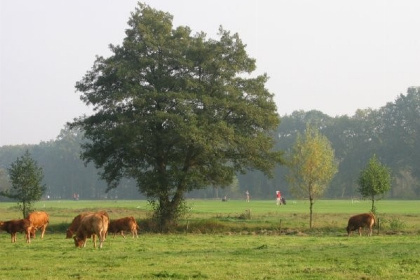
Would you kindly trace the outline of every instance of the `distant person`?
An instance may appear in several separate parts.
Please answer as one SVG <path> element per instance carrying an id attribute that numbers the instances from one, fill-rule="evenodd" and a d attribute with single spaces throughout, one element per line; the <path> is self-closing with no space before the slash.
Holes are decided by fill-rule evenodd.
<path id="1" fill-rule="evenodd" d="M 248 189 L 245 194 L 246 194 L 246 202 L 249 202 L 250 200 L 250 195 Z"/>
<path id="2" fill-rule="evenodd" d="M 277 205 L 281 205 L 282 201 L 281 203 L 282 196 L 281 198 L 281 193 L 278 189 L 278 191 L 276 191 L 276 203 Z"/>

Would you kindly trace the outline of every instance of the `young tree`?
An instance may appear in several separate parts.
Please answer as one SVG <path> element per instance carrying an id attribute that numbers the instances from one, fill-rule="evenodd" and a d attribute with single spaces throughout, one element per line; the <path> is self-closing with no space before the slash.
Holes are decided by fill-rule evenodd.
<path id="1" fill-rule="evenodd" d="M 358 190 L 362 197 L 371 199 L 372 203 L 371 211 L 374 213 L 376 212 L 376 208 L 374 204 L 375 200 L 379 200 L 381 195 L 390 190 L 391 186 L 391 179 L 390 170 L 385 165 L 381 164 L 374 154 L 364 169 L 360 173 L 358 180 L 359 187 Z"/>
<path id="2" fill-rule="evenodd" d="M 287 179 L 291 186 L 291 191 L 295 196 L 309 199 L 310 204 L 310 219 L 309 223 L 311 229 L 313 226 L 313 206 L 315 199 L 322 195 L 330 182 L 337 171 L 337 165 L 335 159 L 334 152 L 328 139 L 317 130 L 307 125 L 305 133 L 303 137 L 299 134 L 290 154 L 288 160 L 289 173 Z"/>
<path id="3" fill-rule="evenodd" d="M 227 187 L 238 172 L 244 172 L 248 169 L 260 170 L 269 175 L 277 163 L 281 163 L 281 152 L 273 151 L 274 141 L 272 133 L 278 126 L 279 120 L 272 94 L 265 89 L 266 75 L 250 77 L 255 68 L 255 60 L 248 57 L 244 45 L 237 34 L 232 35 L 220 27 L 219 40 L 207 39 L 204 33 L 192 35 L 189 27 L 173 28 L 171 15 L 140 3 L 129 20 L 125 38 L 121 46 L 110 46 L 113 55 L 108 58 L 98 57 L 93 67 L 75 87 L 82 93 L 81 99 L 87 104 L 93 105 L 95 113 L 75 120 L 71 126 L 82 128 L 88 141 L 83 146 L 82 158 L 87 162 L 93 161 L 102 170 L 101 177 L 107 181 L 110 189 L 117 187 L 121 178 L 126 177 L 135 179 L 140 192 L 144 193 L 155 206 L 155 213 L 163 232 L 177 219 L 186 192 L 215 185 Z"/>
<path id="4" fill-rule="evenodd" d="M 1 192 L 0 195 L 17 200 L 20 208 L 24 217 L 26 217 L 32 209 L 33 202 L 40 200 L 45 190 L 45 185 L 41 184 L 43 177 L 43 169 L 37 166 L 37 162 L 32 159 L 30 154 L 27 150 L 25 154 L 12 163 L 8 170 L 11 183 L 11 189 Z"/>

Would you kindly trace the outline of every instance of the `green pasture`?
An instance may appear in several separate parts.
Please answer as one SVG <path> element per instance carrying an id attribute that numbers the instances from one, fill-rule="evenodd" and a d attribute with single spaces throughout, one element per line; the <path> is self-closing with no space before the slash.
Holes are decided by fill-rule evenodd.
<path id="1" fill-rule="evenodd" d="M 1 254 L 1 279 L 179 279 L 360 279 L 420 279 L 420 236 L 408 236 L 338 237 L 285 236 L 265 235 L 193 234 L 143 234 L 137 239 L 117 237 L 108 237 L 102 249 L 94 249 L 90 241 L 85 248 L 77 249 L 70 239 L 65 239 L 63 234 L 54 233 L 45 235 L 44 240 L 35 239 L 29 244 L 23 243 L 23 237 L 19 236 L 18 242 L 14 244 L 10 243 L 9 235 L 1 234 L 0 239 L 2 245 Z"/>
<path id="2" fill-rule="evenodd" d="M 264 200 L 252 201 L 248 203 L 242 200 L 233 200 L 226 202 L 218 200 L 188 200 L 185 216 L 180 222 L 176 232 L 209 233 L 240 232 L 244 231 L 255 232 L 268 231 L 274 233 L 289 233 L 293 231 L 312 235 L 317 234 L 344 235 L 348 219 L 352 215 L 369 211 L 371 207 L 370 201 L 362 200 L 319 200 L 314 203 L 314 226 L 313 230 L 308 230 L 309 218 L 309 203 L 304 200 L 289 200 L 286 205 L 277 206 L 274 200 L 270 201 Z M 146 200 L 113 200 L 81 201 L 63 200 L 61 201 L 40 201 L 35 204 L 35 209 L 47 211 L 50 215 L 50 231 L 63 231 L 78 213 L 93 210 L 107 210 L 111 219 L 127 216 L 133 216 L 141 223 L 151 216 L 151 208 Z M 420 232 L 420 201 L 381 200 L 376 202 L 377 214 L 381 232 L 390 234 L 401 233 L 416 234 Z M 5 220 L 22 218 L 22 214 L 18 209 L 16 203 L 0 203 L 0 220 Z M 148 230 L 145 224 L 144 230 Z"/>
<path id="3" fill-rule="evenodd" d="M 74 216 L 83 211 L 96 210 L 105 210 L 109 212 L 111 219 L 130 215 L 135 216 L 141 227 L 152 211 L 146 201 L 42 201 L 35 204 L 35 209 L 47 211 L 50 215 L 51 221 L 43 241 L 38 236 L 29 244 L 25 244 L 23 234 L 19 234 L 17 243 L 11 243 L 9 233 L 0 233 L 1 279 L 220 279 L 420 279 L 420 201 L 379 201 L 376 206 L 383 226 L 379 232 L 375 229 L 373 237 L 353 235 L 348 238 L 344 228 L 350 215 L 370 211 L 369 201 L 317 201 L 315 205 L 315 229 L 308 230 L 308 218 L 309 206 L 306 201 L 288 201 L 288 205 L 276 206 L 274 201 L 234 201 L 222 202 L 218 200 L 189 200 L 186 216 L 181 222 L 177 230 L 169 234 L 160 234 L 141 231 L 138 239 L 107 236 L 103 249 L 94 249 L 90 240 L 85 248 L 75 248 L 73 241 L 65 238 L 64 231 Z M 14 203 L 0 203 L 0 220 L 21 218 L 21 214 Z"/>

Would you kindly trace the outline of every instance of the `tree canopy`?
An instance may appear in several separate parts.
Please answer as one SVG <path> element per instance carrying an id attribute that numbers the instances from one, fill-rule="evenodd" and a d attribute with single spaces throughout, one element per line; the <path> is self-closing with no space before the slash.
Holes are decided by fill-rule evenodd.
<path id="1" fill-rule="evenodd" d="M 367 198 L 371 199 L 372 203 L 371 211 L 375 214 L 376 210 L 374 203 L 378 198 L 379 200 L 379 196 L 390 190 L 391 186 L 391 178 L 389 169 L 385 165 L 381 164 L 376 155 L 373 155 L 369 161 L 366 166 L 361 172 L 358 180 L 359 186 L 358 190 L 363 198 Z"/>
<path id="2" fill-rule="evenodd" d="M 312 229 L 313 223 L 313 206 L 315 199 L 319 198 L 324 192 L 337 171 L 337 164 L 335 160 L 334 152 L 328 139 L 324 136 L 316 129 L 308 125 L 305 132 L 304 136 L 298 135 L 297 139 L 288 158 L 289 174 L 287 178 L 291 188 L 292 193 L 297 197 L 309 199 L 310 205 L 310 226 Z"/>
<path id="3" fill-rule="evenodd" d="M 214 185 L 225 186 L 231 183 L 236 173 L 257 169 L 269 175 L 277 163 L 281 163 L 281 152 L 273 150 L 274 144 L 273 132 L 280 122 L 272 95 L 265 87 L 268 77 L 264 75 L 250 76 L 256 67 L 256 61 L 248 56 L 238 34 L 231 34 L 223 28 L 219 28 L 219 39 L 207 39 L 203 32 L 192 35 L 189 26 L 173 28 L 171 15 L 140 3 L 129 19 L 126 37 L 121 46 L 110 46 L 113 55 L 107 58 L 97 57 L 93 67 L 76 86 L 84 102 L 94 106 L 94 114 L 76 119 L 71 126 L 84 129 L 87 141 L 83 146 L 82 158 L 87 162 L 93 161 L 101 170 L 101 176 L 109 183 L 109 189 L 115 188 L 123 177 L 136 179 L 139 190 L 151 200 L 157 202 L 156 213 L 161 226 L 165 228 L 169 222 L 176 220 L 185 192 Z"/>
<path id="4" fill-rule="evenodd" d="M 18 158 L 11 165 L 8 170 L 11 183 L 11 189 L 0 192 L 0 195 L 13 199 L 18 201 L 18 205 L 22 211 L 23 217 L 26 217 L 32 209 L 33 202 L 40 200 L 45 190 L 45 185 L 42 184 L 43 176 L 42 168 L 38 166 L 36 161 L 31 158 L 30 152 L 26 150 L 25 154 Z"/>

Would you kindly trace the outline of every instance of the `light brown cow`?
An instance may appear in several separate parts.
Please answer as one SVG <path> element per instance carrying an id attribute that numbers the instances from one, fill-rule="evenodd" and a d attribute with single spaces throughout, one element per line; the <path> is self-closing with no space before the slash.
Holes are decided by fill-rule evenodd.
<path id="1" fill-rule="evenodd" d="M 362 228 L 366 227 L 369 229 L 368 236 L 372 236 L 372 227 L 374 226 L 375 222 L 375 216 L 371 213 L 362 213 L 364 214 L 359 214 L 351 217 L 348 222 L 348 225 L 346 229 L 349 237 L 352 230 L 353 231 L 358 230 L 360 237 L 362 234 Z"/>
<path id="2" fill-rule="evenodd" d="M 114 238 L 117 233 L 120 233 L 125 239 L 124 231 L 128 231 L 131 232 L 133 238 L 138 237 L 137 232 L 139 228 L 136 221 L 131 215 L 130 217 L 126 217 L 115 220 L 111 220 L 110 222 L 108 231 L 113 234 Z"/>
<path id="3" fill-rule="evenodd" d="M 29 214 L 28 214 L 27 218 L 31 223 L 33 228 L 32 229 L 31 234 L 34 238 L 36 230 L 41 229 L 41 238 L 43 238 L 47 227 L 49 223 L 49 216 L 46 212 L 40 211 L 36 211 Z"/>
<path id="4" fill-rule="evenodd" d="M 30 244 L 30 233 L 32 226 L 31 227 L 31 222 L 27 219 L 21 219 L 19 220 L 12 220 L 8 221 L 0 222 L 0 230 L 3 230 L 11 234 L 11 243 L 15 243 L 17 238 L 16 237 L 17 232 L 24 232 L 26 237 L 26 242 Z"/>
<path id="5" fill-rule="evenodd" d="M 89 214 L 85 215 L 82 219 L 79 227 L 74 237 L 75 247 L 83 247 L 86 245 L 86 241 L 88 237 L 93 236 L 94 249 L 96 247 L 96 236 L 98 236 L 100 243 L 99 248 L 102 248 L 103 243 L 105 239 L 107 231 L 108 231 L 109 219 L 106 215 L 99 213 L 95 213 L 93 214 Z"/>
<path id="6" fill-rule="evenodd" d="M 89 214 L 99 213 L 104 215 L 107 216 L 107 217 L 109 221 L 109 216 L 107 212 L 105 211 L 100 211 L 98 212 L 84 212 L 76 216 L 72 221 L 72 222 L 66 232 L 66 238 L 72 238 L 75 233 L 79 227 L 82 219 L 85 216 Z"/>

